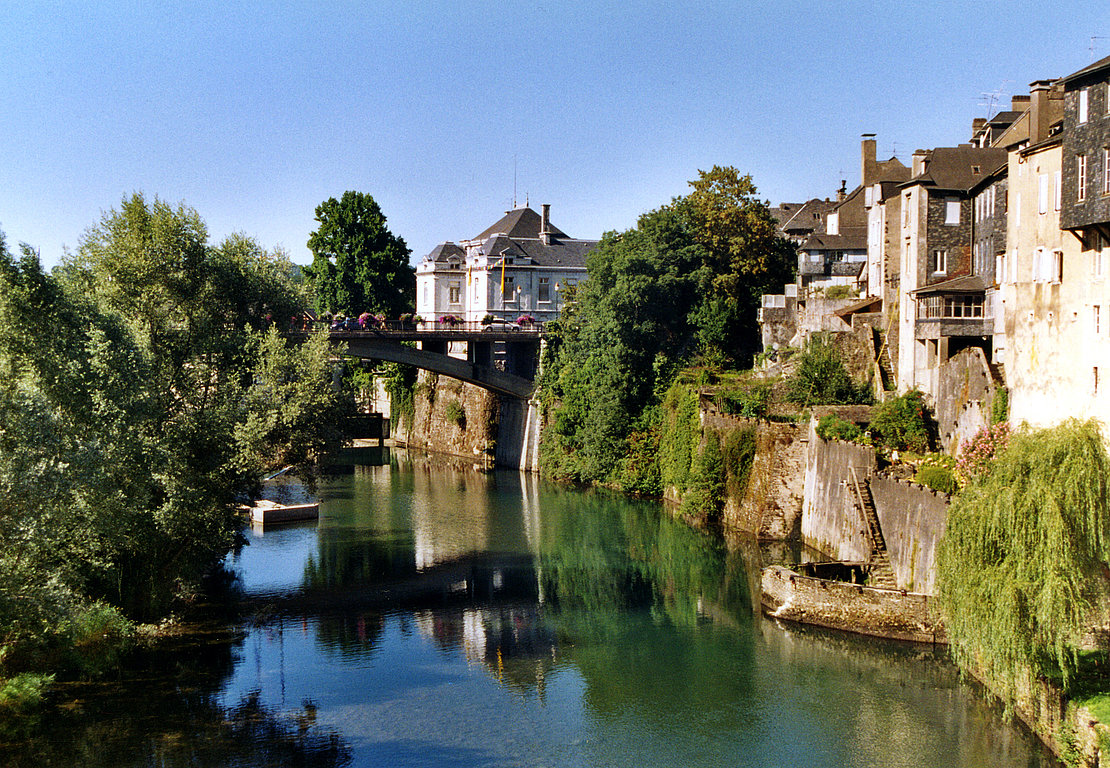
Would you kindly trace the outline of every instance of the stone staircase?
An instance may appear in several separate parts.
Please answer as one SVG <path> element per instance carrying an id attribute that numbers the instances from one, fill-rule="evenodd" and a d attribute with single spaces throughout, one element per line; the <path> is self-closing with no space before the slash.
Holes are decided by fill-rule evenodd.
<path id="1" fill-rule="evenodd" d="M 873 329 L 873 340 L 875 351 L 875 358 L 880 375 L 882 390 L 887 393 L 896 390 L 896 380 L 886 338 L 887 334 L 883 330 Z"/>
<path id="2" fill-rule="evenodd" d="M 899 588 L 890 561 L 880 523 L 878 519 L 869 485 L 865 482 L 860 482 L 854 467 L 850 467 L 852 480 L 862 515 L 866 523 L 871 544 L 871 551 L 868 566 L 867 586 L 894 589 Z"/>
<path id="3" fill-rule="evenodd" d="M 1006 386 L 1004 363 L 988 363 L 992 378 L 995 384 L 1001 386 Z"/>

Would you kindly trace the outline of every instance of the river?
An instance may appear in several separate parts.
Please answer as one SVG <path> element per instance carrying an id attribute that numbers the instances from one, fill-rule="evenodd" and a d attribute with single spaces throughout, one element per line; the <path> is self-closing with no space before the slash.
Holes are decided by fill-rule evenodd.
<path id="1" fill-rule="evenodd" d="M 348 465 L 319 485 L 320 521 L 246 532 L 249 544 L 228 558 L 234 611 L 212 603 L 169 650 L 142 656 L 109 681 L 60 686 L 61 706 L 35 738 L 0 756 L 14 766 L 762 766 L 1032 767 L 1056 764 L 1034 738 L 982 701 L 977 690 L 961 682 L 943 652 L 776 624 L 757 611 L 758 545 L 743 541 L 728 543 L 675 522 L 655 504 L 553 486 L 515 472 L 485 474 L 395 452 L 384 466 Z M 274 498 L 293 499 L 304 490 L 289 481 L 270 486 Z"/>

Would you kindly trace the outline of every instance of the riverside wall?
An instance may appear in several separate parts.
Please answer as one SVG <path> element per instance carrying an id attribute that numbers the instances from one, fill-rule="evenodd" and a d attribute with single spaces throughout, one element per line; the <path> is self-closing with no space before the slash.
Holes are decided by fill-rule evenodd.
<path id="1" fill-rule="evenodd" d="M 752 534 L 762 540 L 798 540 L 800 535 L 807 434 L 805 426 L 741 418 L 703 409 L 701 413 L 702 429 L 712 429 L 722 434 L 738 429 L 754 429 L 756 433 L 756 448 L 746 488 L 741 498 L 731 494 L 726 498 L 722 518 L 723 526 L 730 531 Z"/>
<path id="2" fill-rule="evenodd" d="M 486 389 L 445 376 L 420 371 L 414 395 L 414 417 L 410 427 L 399 416 L 391 424 L 391 434 L 397 444 L 467 458 L 488 469 L 494 465 L 535 472 L 538 468 L 539 417 L 536 403 L 500 396 Z M 449 418 L 451 411 L 458 413 L 459 408 L 464 415 L 463 420 Z"/>
<path id="3" fill-rule="evenodd" d="M 935 566 L 936 551 L 946 527 L 949 496 L 887 473 L 877 473 L 870 478 L 869 484 L 890 560 L 899 588 L 933 595 L 936 571 Z"/>
<path id="4" fill-rule="evenodd" d="M 873 448 L 840 441 L 826 441 L 816 436 L 814 416 L 810 424 L 804 484 L 804 496 L 801 528 L 802 540 L 809 546 L 836 560 L 868 562 L 871 552 L 871 541 L 866 522 L 857 500 L 852 471 L 861 484 L 876 470 L 876 456 Z"/>

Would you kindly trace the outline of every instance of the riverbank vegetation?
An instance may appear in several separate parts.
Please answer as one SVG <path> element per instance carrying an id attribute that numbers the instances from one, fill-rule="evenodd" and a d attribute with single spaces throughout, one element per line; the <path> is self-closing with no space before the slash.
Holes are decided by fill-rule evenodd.
<path id="1" fill-rule="evenodd" d="M 1057 681 L 1066 692 L 1072 688 L 1080 668 L 1084 635 L 1094 626 L 1103 624 L 1110 590 L 1110 463 L 1096 423 L 1071 421 L 1054 428 L 1017 430 L 985 470 L 973 476 L 951 503 L 945 536 L 938 551 L 937 588 L 954 657 L 961 667 L 985 679 L 1009 707 L 1031 694 L 1038 679 Z"/>
<path id="2" fill-rule="evenodd" d="M 307 297 L 289 260 L 238 234 L 210 245 L 204 223 L 194 210 L 134 195 L 103 215 L 53 273 L 44 271 L 34 250 L 24 245 L 15 256 L 0 239 L 0 578 L 0 677 L 8 680 L 1 695 L 9 703 L 31 679 L 15 677 L 20 672 L 90 673 L 137 638 L 136 623 L 158 621 L 194 591 L 204 573 L 227 554 L 241 524 L 236 507 L 270 466 L 305 465 L 343 440 L 339 428 L 353 400 L 334 386 L 332 354 L 325 335 L 297 347 L 286 342 L 277 328 L 304 307 Z"/>
<path id="3" fill-rule="evenodd" d="M 541 387 L 548 423 L 541 444 L 541 463 L 546 474 L 558 478 L 617 487 L 629 492 L 660 495 L 662 487 L 657 455 L 662 425 L 664 396 L 679 370 L 697 360 L 715 367 L 749 364 L 758 344 L 756 309 L 760 294 L 791 279 L 795 261 L 794 246 L 779 236 L 767 206 L 756 199 L 754 183 L 733 168 L 715 167 L 691 182 L 692 192 L 640 217 L 636 227 L 622 233 L 608 232 L 587 260 L 590 278 L 567 297 L 562 317 L 552 324 Z"/>

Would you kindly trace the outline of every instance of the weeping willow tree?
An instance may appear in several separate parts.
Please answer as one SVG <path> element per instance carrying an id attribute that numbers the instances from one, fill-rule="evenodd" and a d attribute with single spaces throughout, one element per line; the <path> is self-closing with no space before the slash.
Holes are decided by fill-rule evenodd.
<path id="1" fill-rule="evenodd" d="M 1106 565 L 1110 555 L 1110 499 L 1107 492 L 1110 463 L 1095 421 L 1070 421 L 1051 429 L 1018 431 L 987 473 L 967 486 L 951 505 L 945 536 L 938 551 L 937 588 L 953 654 L 960 667 L 986 678 L 1009 707 L 1038 676 L 1060 680 L 1066 689 L 1075 677 L 1080 637 L 1098 617 L 1095 608 L 1104 606 L 1108 583 Z"/>

